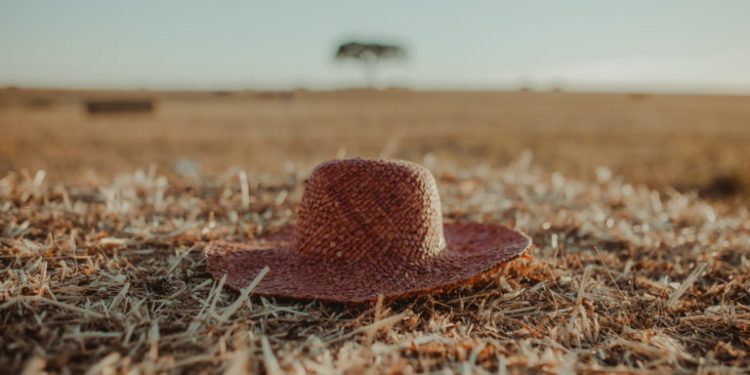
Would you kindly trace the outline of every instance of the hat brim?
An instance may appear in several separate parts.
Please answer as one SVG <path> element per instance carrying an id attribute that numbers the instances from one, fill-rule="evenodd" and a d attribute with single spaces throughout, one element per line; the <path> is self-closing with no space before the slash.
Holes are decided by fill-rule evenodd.
<path id="1" fill-rule="evenodd" d="M 254 294 L 267 296 L 349 303 L 359 303 L 377 300 L 379 294 L 383 294 L 386 299 L 394 299 L 446 290 L 471 283 L 496 273 L 503 264 L 522 255 L 531 245 L 530 237 L 501 225 L 477 223 L 449 223 L 444 225 L 446 248 L 436 256 L 426 260 L 404 264 L 397 269 L 389 266 L 387 270 L 377 262 L 377 255 L 365 261 L 350 262 L 341 257 L 330 259 L 300 254 L 291 248 L 292 227 L 288 227 L 275 234 L 242 243 L 226 243 L 222 242 L 210 244 L 206 250 L 208 271 L 218 280 L 226 275 L 225 285 L 237 290 L 247 287 L 266 265 L 270 268 L 268 272 L 253 290 Z"/>

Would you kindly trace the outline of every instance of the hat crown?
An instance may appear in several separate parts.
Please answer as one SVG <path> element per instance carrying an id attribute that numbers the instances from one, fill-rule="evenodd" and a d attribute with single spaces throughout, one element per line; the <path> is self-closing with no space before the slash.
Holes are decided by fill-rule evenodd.
<path id="1" fill-rule="evenodd" d="M 399 263 L 415 261 L 433 256 L 445 247 L 441 207 L 435 180 L 428 170 L 416 164 L 402 161 L 356 159 L 331 160 L 316 167 L 306 182 L 293 241 L 293 246 L 297 252 L 353 261 L 375 259 L 387 267 L 389 259 Z"/>

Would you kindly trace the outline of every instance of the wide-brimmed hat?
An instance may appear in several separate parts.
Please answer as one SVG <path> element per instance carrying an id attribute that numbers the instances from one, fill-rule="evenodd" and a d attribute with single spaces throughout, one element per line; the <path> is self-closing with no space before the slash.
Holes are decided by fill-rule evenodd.
<path id="1" fill-rule="evenodd" d="M 306 182 L 296 224 L 271 235 L 240 243 L 211 243 L 206 250 L 208 270 L 217 280 L 226 275 L 226 285 L 239 290 L 248 286 L 265 267 L 270 268 L 252 292 L 259 295 L 343 302 L 363 302 L 376 300 L 380 294 L 389 299 L 445 290 L 465 285 L 497 272 L 502 264 L 523 254 L 532 242 L 528 236 L 498 224 L 476 223 L 443 223 L 440 201 L 435 180 L 427 169 L 411 162 L 384 160 L 348 159 L 326 162 L 316 167 Z"/>

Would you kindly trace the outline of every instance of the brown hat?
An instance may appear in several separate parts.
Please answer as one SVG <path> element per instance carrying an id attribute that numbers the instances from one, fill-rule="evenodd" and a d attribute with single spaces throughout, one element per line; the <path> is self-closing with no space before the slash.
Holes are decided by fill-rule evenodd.
<path id="1" fill-rule="evenodd" d="M 344 302 L 363 302 L 375 300 L 381 293 L 386 298 L 397 298 L 443 290 L 469 283 L 497 271 L 502 264 L 519 256 L 530 246 L 531 240 L 523 234 L 501 225 L 477 223 L 443 223 L 439 196 L 434 178 L 428 170 L 416 164 L 402 161 L 347 159 L 326 162 L 316 167 L 306 183 L 296 226 L 284 229 L 275 234 L 241 243 L 213 243 L 206 249 L 208 271 L 218 280 L 226 274 L 226 285 L 236 289 L 247 287 L 265 266 L 271 268 L 252 292 L 261 295 Z"/>

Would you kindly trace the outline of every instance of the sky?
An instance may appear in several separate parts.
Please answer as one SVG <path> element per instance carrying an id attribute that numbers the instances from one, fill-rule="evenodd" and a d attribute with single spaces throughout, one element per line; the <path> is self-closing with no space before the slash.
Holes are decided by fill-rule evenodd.
<path id="1" fill-rule="evenodd" d="M 750 94 L 750 1 L 606 1 L 354 1 L 157 1 L 3 0 L 0 4 L 0 85 L 84 88 L 159 89 L 327 89 L 365 85 L 363 67 L 353 62 L 336 62 L 333 57 L 338 43 L 349 40 L 374 40 L 402 44 L 408 50 L 407 60 L 380 63 L 377 73 L 378 86 L 400 86 L 418 89 L 512 89 L 524 86 L 536 89 L 561 88 L 575 90 L 612 91 L 720 92 Z"/>

